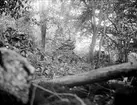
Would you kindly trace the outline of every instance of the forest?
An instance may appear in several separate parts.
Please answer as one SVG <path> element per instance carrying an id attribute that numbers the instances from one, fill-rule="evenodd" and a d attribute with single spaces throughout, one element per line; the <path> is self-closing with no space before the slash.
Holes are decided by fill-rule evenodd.
<path id="1" fill-rule="evenodd" d="M 137 97 L 137 0 L 1 0 L 0 5 L 0 101 L 2 105 L 137 105 L 136 97 Z"/>

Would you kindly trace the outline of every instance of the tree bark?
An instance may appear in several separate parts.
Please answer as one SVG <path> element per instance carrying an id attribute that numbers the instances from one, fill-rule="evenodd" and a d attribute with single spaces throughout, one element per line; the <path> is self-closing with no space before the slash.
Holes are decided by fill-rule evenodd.
<path id="1" fill-rule="evenodd" d="M 56 78 L 52 80 L 36 80 L 32 82 L 36 83 L 40 83 L 43 82 L 48 83 L 52 83 L 61 85 L 74 86 L 89 84 L 97 82 L 107 81 L 108 80 L 117 78 L 121 76 L 122 75 L 126 75 L 128 76 L 130 74 L 135 74 L 133 73 L 137 72 L 137 62 L 127 62 L 129 63 L 125 63 L 121 64 L 108 67 L 101 68 L 97 69 L 87 72 L 74 75 L 65 76 L 60 78 Z"/>

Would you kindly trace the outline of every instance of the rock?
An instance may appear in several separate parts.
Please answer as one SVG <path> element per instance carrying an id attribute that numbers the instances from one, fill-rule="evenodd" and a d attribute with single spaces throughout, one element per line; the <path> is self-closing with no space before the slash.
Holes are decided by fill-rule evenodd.
<path id="1" fill-rule="evenodd" d="M 9 50 L 5 48 L 0 48 L 0 90 L 8 92 L 8 93 L 13 95 L 14 96 L 18 99 L 22 101 L 23 103 L 27 103 L 29 98 L 29 89 L 31 84 L 30 80 L 31 81 L 33 75 L 31 74 L 33 74 L 35 70 L 34 67 L 32 67 L 26 59 L 17 53 L 11 50 Z"/>

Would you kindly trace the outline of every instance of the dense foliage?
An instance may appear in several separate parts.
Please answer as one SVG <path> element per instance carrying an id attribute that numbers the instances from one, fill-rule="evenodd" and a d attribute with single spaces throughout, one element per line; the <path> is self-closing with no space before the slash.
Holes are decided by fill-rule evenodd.
<path id="1" fill-rule="evenodd" d="M 0 5 L 0 14 L 4 14 L 7 15 L 8 14 L 9 16 L 9 13 L 12 17 L 16 19 L 21 17 L 23 13 L 27 10 L 28 10 L 29 7 L 27 5 L 28 0 L 1 0 Z"/>

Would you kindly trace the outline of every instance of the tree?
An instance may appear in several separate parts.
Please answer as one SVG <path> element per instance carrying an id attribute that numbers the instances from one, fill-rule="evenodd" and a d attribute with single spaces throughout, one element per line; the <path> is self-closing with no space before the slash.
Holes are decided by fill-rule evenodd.
<path id="1" fill-rule="evenodd" d="M 58 40 L 55 39 L 59 37 L 63 39 L 68 39 L 66 38 L 68 34 L 68 33 L 72 32 L 69 30 L 75 30 L 71 28 L 73 27 L 72 23 L 73 25 L 73 21 L 76 17 L 75 14 L 72 14 L 71 11 L 73 8 L 73 2 L 69 2 L 69 0 L 61 0 L 63 1 L 57 0 L 53 1 L 47 0 L 45 3 L 45 0 L 42 0 L 38 1 L 39 5 L 38 3 L 38 8 L 37 10 L 35 9 L 36 5 L 32 6 L 32 8 L 34 7 L 34 15 L 36 14 L 40 19 L 39 21 L 38 19 L 39 26 L 41 30 L 41 41 L 43 48 L 44 52 L 46 48 L 46 44 L 44 43 L 48 43 L 48 39 L 50 39 L 55 44 Z M 55 29 L 53 30 L 54 29 L 50 30 L 55 26 Z M 34 5 L 36 2 L 37 1 L 34 1 Z M 49 33 L 53 33 L 51 34 L 49 36 Z M 53 39 L 49 38 L 52 37 Z"/>
<path id="2" fill-rule="evenodd" d="M 98 0 L 90 0 L 86 1 L 84 0 L 80 0 L 85 3 L 85 10 L 83 10 L 83 12 L 79 19 L 82 25 L 81 24 L 82 28 L 81 26 L 82 30 L 83 28 L 87 28 L 86 29 L 92 36 L 92 42 L 90 46 L 90 50 L 88 56 L 89 54 L 88 59 L 88 61 L 91 62 L 93 61 L 94 54 L 97 38 L 98 40 L 100 30 L 104 27 L 105 27 L 105 21 L 107 20 L 106 18 L 106 14 L 107 16 L 110 12 L 109 7 L 110 9 L 109 5 L 110 7 L 110 3 L 109 2 L 111 1 L 101 0 L 102 1 Z M 103 32 L 104 33 L 100 34 L 101 36 L 105 33 Z M 104 23 L 104 25 L 101 24 Z M 101 44 L 100 46 L 102 46 Z"/>
<path id="3" fill-rule="evenodd" d="M 136 15 L 135 14 L 137 13 L 136 8 L 137 8 L 136 1 L 121 0 L 123 1 L 118 0 L 114 5 L 114 11 L 116 15 L 115 16 L 115 17 L 108 18 L 111 23 L 112 23 L 112 27 L 110 27 L 108 28 L 110 33 L 117 38 L 117 41 L 112 40 L 114 41 L 113 42 L 117 45 L 116 46 L 119 52 L 119 57 L 120 61 L 124 62 L 127 61 L 127 56 L 130 50 L 131 52 L 133 49 L 130 45 L 130 43 L 132 39 L 136 39 L 136 21 L 135 23 L 136 19 Z"/>
<path id="4" fill-rule="evenodd" d="M 106 34 L 104 37 L 105 39 L 109 41 L 109 43 L 106 41 L 102 43 L 106 43 L 110 44 L 111 48 L 116 49 L 119 53 L 119 59 L 123 62 L 127 61 L 127 55 L 131 49 L 130 46 L 130 42 L 132 39 L 136 39 L 135 36 L 136 30 L 135 26 L 136 28 L 136 1 L 132 1 L 122 0 L 124 1 L 116 0 L 112 0 L 108 1 L 104 0 L 99 1 L 97 0 L 90 0 L 84 1 L 86 0 L 82 0 L 80 1 L 85 3 L 85 9 L 79 19 L 81 23 L 81 25 L 79 25 L 82 29 L 86 28 L 86 30 L 90 32 L 93 36 L 92 37 L 92 42 L 90 48 L 89 57 L 88 55 L 89 61 L 92 61 L 93 59 L 94 54 L 94 50 L 96 43 L 97 38 L 99 37 L 99 33 L 101 33 L 100 36 L 105 35 L 101 32 L 101 28 L 105 27 L 106 26 L 101 24 L 106 22 L 104 21 L 108 21 L 109 24 L 106 27 Z M 98 10 L 98 16 L 94 13 Z M 112 37 L 108 37 L 110 33 Z M 98 17 L 98 23 L 96 20 Z M 115 37 L 115 39 L 111 38 L 114 37 Z"/>

